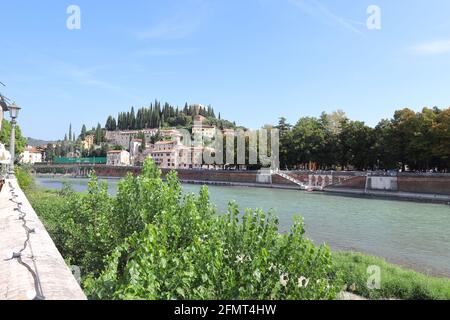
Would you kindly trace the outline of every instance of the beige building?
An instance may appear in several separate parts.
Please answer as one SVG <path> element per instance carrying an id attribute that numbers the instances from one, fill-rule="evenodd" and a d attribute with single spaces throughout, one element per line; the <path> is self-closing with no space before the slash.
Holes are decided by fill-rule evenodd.
<path id="1" fill-rule="evenodd" d="M 83 148 L 89 150 L 94 146 L 94 135 L 87 135 L 84 140 L 83 143 Z"/>
<path id="2" fill-rule="evenodd" d="M 206 138 L 207 138 L 211 139 L 215 137 L 216 133 L 216 127 L 202 124 L 195 123 L 192 128 L 192 133 L 195 135 L 200 135 Z"/>
<path id="3" fill-rule="evenodd" d="M 156 165 L 163 169 L 198 169 L 203 167 L 203 157 L 204 147 L 187 147 L 182 144 L 178 141 L 165 141 L 157 142 L 149 154 L 153 159 Z"/>
<path id="4" fill-rule="evenodd" d="M 192 128 L 192 133 L 195 135 L 201 135 L 204 137 L 211 139 L 215 137 L 216 133 L 216 127 L 204 124 L 204 123 L 206 119 L 204 116 L 198 115 L 194 117 L 194 124 Z"/>
<path id="5" fill-rule="evenodd" d="M 20 156 L 20 162 L 24 164 L 30 164 L 41 163 L 43 159 L 42 154 L 42 152 L 36 148 L 31 146 L 26 146 L 25 150 L 24 151 Z"/>
<path id="6" fill-rule="evenodd" d="M 132 165 L 136 165 L 141 162 L 141 154 L 140 149 L 142 145 L 142 140 L 140 139 L 132 139 L 130 143 L 130 162 Z"/>
<path id="7" fill-rule="evenodd" d="M 176 169 L 178 166 L 178 161 L 179 151 L 184 147 L 178 142 L 180 141 L 160 141 L 155 144 L 153 150 L 149 153 L 153 159 L 155 164 L 161 168 Z"/>
<path id="8" fill-rule="evenodd" d="M 138 130 L 120 131 L 106 131 L 106 139 L 109 143 L 117 145 L 122 147 L 127 150 L 130 148 L 130 144 L 131 140 L 135 138 L 140 134 L 144 134 L 146 141 L 150 141 L 151 137 L 155 136 L 160 129 L 146 129 L 142 130 Z"/>
<path id="9" fill-rule="evenodd" d="M 128 151 L 122 150 L 112 150 L 114 151 L 109 151 L 107 154 L 107 165 L 112 166 L 129 166 L 130 164 L 130 154 Z"/>

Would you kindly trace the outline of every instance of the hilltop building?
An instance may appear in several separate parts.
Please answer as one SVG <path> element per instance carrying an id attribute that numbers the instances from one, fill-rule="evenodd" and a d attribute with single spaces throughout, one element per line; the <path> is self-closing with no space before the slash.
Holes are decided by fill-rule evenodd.
<path id="1" fill-rule="evenodd" d="M 216 127 L 204 124 L 204 122 L 206 118 L 200 115 L 198 115 L 194 117 L 194 124 L 192 128 L 192 131 L 193 135 L 202 135 L 203 137 L 211 139 L 215 137 L 216 133 Z"/>
<path id="2" fill-rule="evenodd" d="M 109 151 L 107 154 L 107 165 L 112 166 L 129 166 L 130 164 L 130 154 L 128 151 L 124 150 L 112 150 L 114 151 Z"/>
<path id="3" fill-rule="evenodd" d="M 94 146 L 94 135 L 87 135 L 82 143 L 84 149 L 89 150 Z"/>
<path id="4" fill-rule="evenodd" d="M 149 153 L 149 156 L 152 157 L 156 165 L 163 169 L 198 169 L 203 168 L 203 154 L 206 148 L 202 146 L 194 147 L 188 147 L 183 145 L 178 139 L 174 141 L 163 141 L 157 142 Z"/>
<path id="5" fill-rule="evenodd" d="M 142 130 L 138 130 L 118 131 L 106 131 L 106 138 L 107 142 L 120 146 L 127 150 L 130 148 L 130 144 L 131 140 L 135 138 L 140 134 L 144 135 L 146 141 L 150 141 L 152 137 L 158 133 L 159 129 L 146 129 Z"/>
<path id="6" fill-rule="evenodd" d="M 130 143 L 130 163 L 133 165 L 138 165 L 140 162 L 141 164 L 141 154 L 140 150 L 142 146 L 142 140 L 140 139 L 132 139 Z"/>

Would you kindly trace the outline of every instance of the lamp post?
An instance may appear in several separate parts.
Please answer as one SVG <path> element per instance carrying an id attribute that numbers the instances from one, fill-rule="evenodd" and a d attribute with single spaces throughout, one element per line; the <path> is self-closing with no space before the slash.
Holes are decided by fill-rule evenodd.
<path id="1" fill-rule="evenodd" d="M 13 178 L 15 174 L 14 170 L 15 152 L 15 136 L 16 118 L 18 117 L 19 111 L 22 109 L 14 103 L 8 107 L 10 113 L 11 121 L 11 126 L 10 143 L 10 147 L 11 161 L 9 173 L 10 178 Z"/>

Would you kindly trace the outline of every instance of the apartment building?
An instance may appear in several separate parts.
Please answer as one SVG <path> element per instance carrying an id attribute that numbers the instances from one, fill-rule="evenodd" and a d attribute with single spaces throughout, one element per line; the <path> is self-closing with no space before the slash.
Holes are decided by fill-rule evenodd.
<path id="1" fill-rule="evenodd" d="M 117 145 L 122 147 L 127 150 L 130 148 L 130 144 L 131 140 L 135 138 L 140 134 L 144 134 L 146 141 L 150 141 L 151 138 L 156 135 L 159 129 L 146 129 L 142 130 L 138 130 L 120 131 L 106 131 L 106 139 L 109 143 Z"/>
<path id="2" fill-rule="evenodd" d="M 130 164 L 130 154 L 128 151 L 122 150 L 112 150 L 114 151 L 109 151 L 107 154 L 107 165 L 112 166 L 129 166 Z"/>
<path id="3" fill-rule="evenodd" d="M 20 162 L 24 164 L 31 164 L 40 163 L 43 161 L 42 152 L 43 151 L 39 150 L 35 147 L 30 146 L 26 146 L 25 150 L 24 151 L 20 156 Z"/>

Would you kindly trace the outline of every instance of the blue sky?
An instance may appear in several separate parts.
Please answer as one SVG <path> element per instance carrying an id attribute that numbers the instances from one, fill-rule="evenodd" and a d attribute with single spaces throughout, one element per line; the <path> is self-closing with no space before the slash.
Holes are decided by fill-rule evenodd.
<path id="1" fill-rule="evenodd" d="M 395 109 L 406 107 L 419 110 L 424 106 L 450 106 L 450 2 L 442 0 L 235 0 L 165 0 L 139 1 L 75 0 L 71 1 L 53 0 L 33 1 L 2 1 L 0 25 L 2 44 L 0 70 L 0 80 L 8 86 L 0 90 L 24 108 L 19 120 L 25 135 L 43 139 L 61 139 L 71 123 L 78 134 L 82 123 L 92 126 L 105 121 L 107 116 L 130 108 L 147 105 L 156 98 L 177 105 L 192 103 L 210 104 L 226 118 L 252 128 L 275 122 L 283 115 L 294 124 L 301 116 L 317 116 L 323 111 L 343 109 L 350 118 L 374 125 L 382 118 L 391 117 Z M 381 30 L 367 30 L 367 6 L 377 4 L 382 10 Z M 66 29 L 67 7 L 76 3 L 81 9 L 81 30 Z"/>

